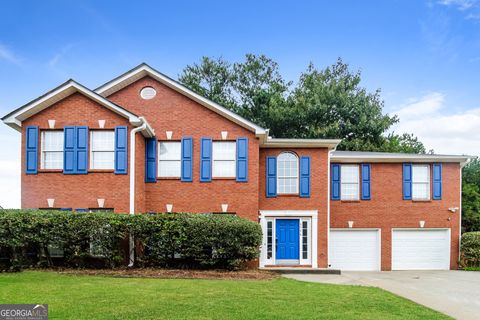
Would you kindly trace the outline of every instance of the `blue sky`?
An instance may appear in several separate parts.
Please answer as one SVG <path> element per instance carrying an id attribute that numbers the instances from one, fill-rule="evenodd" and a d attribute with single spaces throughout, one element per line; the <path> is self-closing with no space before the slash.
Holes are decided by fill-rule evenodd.
<path id="1" fill-rule="evenodd" d="M 400 132 L 413 132 L 438 153 L 480 154 L 480 92 L 479 88 L 480 62 L 480 0 L 384 1 L 133 1 L 5 1 L 0 2 L 0 115 L 4 114 L 40 95 L 71 77 L 92 89 L 143 61 L 175 79 L 185 65 L 199 60 L 201 56 L 221 56 L 231 61 L 241 60 L 245 53 L 265 54 L 278 62 L 285 78 L 295 81 L 310 61 L 323 68 L 341 57 L 355 69 L 362 69 L 363 85 L 371 91 L 381 87 L 386 111 L 399 114 L 402 122 L 393 129 Z M 3 125 L 0 129 L 0 195 L 0 205 L 15 206 L 19 198 L 19 133 Z"/>

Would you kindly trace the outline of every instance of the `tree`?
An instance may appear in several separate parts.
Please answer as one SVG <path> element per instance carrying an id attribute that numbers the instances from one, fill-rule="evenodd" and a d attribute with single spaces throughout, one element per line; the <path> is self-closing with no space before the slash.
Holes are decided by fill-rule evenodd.
<path id="1" fill-rule="evenodd" d="M 463 169 L 462 178 L 462 229 L 467 232 L 472 231 L 480 231 L 480 160 L 476 159 L 467 164 Z"/>
<path id="2" fill-rule="evenodd" d="M 178 80 L 197 93 L 221 105 L 230 109 L 234 109 L 235 105 L 235 102 L 232 97 L 231 86 L 232 79 L 231 78 L 231 65 L 220 57 L 215 59 L 207 57 L 203 57 L 200 64 L 193 63 L 195 64 L 185 67 Z"/>
<path id="3" fill-rule="evenodd" d="M 306 71 L 302 73 L 297 85 L 292 89 L 292 82 L 284 80 L 280 74 L 278 64 L 264 55 L 247 54 L 244 62 L 231 64 L 221 58 L 217 59 L 203 57 L 201 63 L 185 67 L 179 78 L 187 87 L 228 108 L 249 120 L 270 130 L 270 135 L 274 137 L 291 138 L 342 138 L 339 150 L 379 151 L 425 153 L 425 147 L 413 134 L 402 134 L 388 133 L 392 125 L 398 122 L 397 116 L 383 113 L 384 103 L 380 96 L 380 89 L 372 93 L 360 86 L 361 76 L 360 72 L 352 72 L 347 64 L 340 59 L 333 65 L 321 70 L 310 64 Z"/>

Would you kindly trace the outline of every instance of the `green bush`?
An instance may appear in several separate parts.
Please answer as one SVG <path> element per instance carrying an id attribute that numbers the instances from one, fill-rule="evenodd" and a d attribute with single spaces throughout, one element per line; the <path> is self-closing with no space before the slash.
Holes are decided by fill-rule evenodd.
<path id="1" fill-rule="evenodd" d="M 124 265 L 128 262 L 128 234 L 133 234 L 136 241 L 136 266 L 142 266 L 224 268 L 237 268 L 247 261 L 258 257 L 261 238 L 261 230 L 259 224 L 234 216 L 203 214 L 185 214 L 131 215 L 107 213 L 87 213 L 40 210 L 0 210 L 0 264 L 5 268 L 12 270 L 38 266 L 47 267 L 55 266 L 78 267 L 106 267 L 111 268 Z"/>
<path id="2" fill-rule="evenodd" d="M 462 267 L 480 267 L 480 232 L 467 232 L 462 235 L 461 240 L 461 263 Z"/>

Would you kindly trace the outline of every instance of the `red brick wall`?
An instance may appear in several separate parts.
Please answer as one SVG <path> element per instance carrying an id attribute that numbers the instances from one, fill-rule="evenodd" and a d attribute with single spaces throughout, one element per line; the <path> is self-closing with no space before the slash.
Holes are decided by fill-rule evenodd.
<path id="1" fill-rule="evenodd" d="M 381 270 L 391 270 L 391 228 L 419 228 L 419 221 L 425 221 L 425 228 L 451 228 L 451 269 L 456 269 L 457 265 L 459 241 L 459 211 L 452 213 L 447 208 L 454 207 L 460 207 L 460 169 L 459 164 L 443 163 L 443 185 L 442 200 L 419 201 L 403 200 L 402 181 L 402 164 L 372 163 L 371 168 L 371 187 L 372 201 L 331 201 L 331 228 L 348 228 L 348 221 L 354 221 L 354 228 L 381 228 Z"/>
<path id="2" fill-rule="evenodd" d="M 128 188 L 128 175 L 116 175 L 112 172 L 91 172 L 87 175 L 64 175 L 61 170 L 46 172 L 39 171 L 38 175 L 25 175 L 25 128 L 30 125 L 38 125 L 40 130 L 48 130 L 48 119 L 56 120 L 55 128 L 61 129 L 65 126 L 74 125 L 80 125 L 87 126 L 91 129 L 99 129 L 98 120 L 106 120 L 105 129 L 112 129 L 119 125 L 128 125 L 128 120 L 114 113 L 79 93 L 75 93 L 37 114 L 24 121 L 22 125 L 22 149 L 21 202 L 22 208 L 33 208 L 48 207 L 47 198 L 55 198 L 55 207 L 94 208 L 98 207 L 97 198 L 106 198 L 105 207 L 114 207 L 116 212 L 128 212 L 129 193 Z M 38 166 L 40 169 L 40 161 L 41 143 L 39 139 L 39 147 Z"/>
<path id="3" fill-rule="evenodd" d="M 325 147 L 321 149 L 261 149 L 260 154 L 260 185 L 259 190 L 260 210 L 318 210 L 318 267 L 323 268 L 327 268 L 327 256 L 328 252 L 327 248 L 328 212 L 328 151 Z M 291 151 L 295 153 L 299 156 L 311 156 L 311 194 L 310 198 L 301 198 L 297 195 L 279 195 L 275 198 L 266 198 L 266 191 L 265 179 L 266 171 L 266 156 L 275 156 L 284 151 Z"/>
<path id="4" fill-rule="evenodd" d="M 178 140 L 185 136 L 193 136 L 193 182 L 182 182 L 178 180 L 160 179 L 155 183 L 145 183 L 145 211 L 166 212 L 166 204 L 173 204 L 173 211 L 180 212 L 221 212 L 221 204 L 225 203 L 229 205 L 228 211 L 236 212 L 240 216 L 256 221 L 258 220 L 258 171 L 259 143 L 254 134 L 188 98 L 149 77 L 145 77 L 115 93 L 108 97 L 112 101 L 141 116 L 145 117 L 156 133 L 157 139 L 166 140 L 165 131 L 173 131 L 173 140 Z M 233 179 L 214 179 L 209 183 L 200 183 L 199 178 L 199 168 L 200 138 L 209 136 L 215 140 L 221 140 L 221 131 L 228 131 L 228 140 L 234 140 L 238 137 L 249 137 L 249 174 L 247 183 L 238 183 Z M 146 86 L 155 87 L 157 94 L 152 100 L 144 100 L 139 95 L 140 90 Z M 144 176 L 143 170 L 141 176 L 143 182 Z"/>

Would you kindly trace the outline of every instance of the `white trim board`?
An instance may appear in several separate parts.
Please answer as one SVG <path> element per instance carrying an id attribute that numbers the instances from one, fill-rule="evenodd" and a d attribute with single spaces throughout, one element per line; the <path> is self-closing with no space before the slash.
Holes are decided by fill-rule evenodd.
<path id="1" fill-rule="evenodd" d="M 471 159 L 475 157 L 464 155 L 445 155 L 423 154 L 405 154 L 393 153 L 371 152 L 345 151 L 334 151 L 331 158 L 332 162 L 339 163 L 357 163 L 361 162 L 382 163 L 399 163 L 403 162 L 422 163 L 443 162 L 460 163 L 462 167 Z"/>

